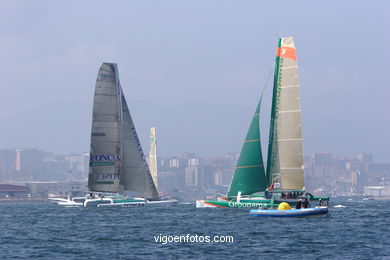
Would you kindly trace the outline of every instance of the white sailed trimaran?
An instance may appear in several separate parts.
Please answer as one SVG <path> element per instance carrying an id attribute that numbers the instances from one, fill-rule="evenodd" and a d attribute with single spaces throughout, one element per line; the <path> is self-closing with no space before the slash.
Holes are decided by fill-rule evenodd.
<path id="1" fill-rule="evenodd" d="M 118 70 L 117 65 L 112 63 L 103 63 L 99 70 L 95 88 L 92 123 L 90 157 L 88 183 L 89 196 L 70 199 L 55 200 L 59 205 L 72 206 L 93 206 L 104 207 L 119 206 L 123 207 L 138 206 L 142 206 L 145 204 L 176 204 L 179 202 L 174 199 L 160 198 L 157 189 L 157 171 L 156 152 L 155 141 L 151 149 L 152 158 L 148 161 L 152 166 L 153 177 L 145 157 L 119 81 Z M 123 195 L 123 191 L 130 191 L 137 192 L 141 195 L 140 198 L 130 198 Z M 153 140 L 155 133 L 153 128 Z"/>
<path id="2" fill-rule="evenodd" d="M 150 151 L 148 161 L 150 171 L 153 181 L 154 185 L 158 191 L 158 181 L 157 164 L 157 160 L 156 139 L 156 131 L 154 127 L 153 126 L 150 130 Z M 178 203 L 179 202 L 175 199 L 169 198 L 160 198 L 156 199 L 148 199 L 147 203 L 150 204 L 161 204 L 161 205 L 165 204 L 170 205 L 177 205 Z"/>

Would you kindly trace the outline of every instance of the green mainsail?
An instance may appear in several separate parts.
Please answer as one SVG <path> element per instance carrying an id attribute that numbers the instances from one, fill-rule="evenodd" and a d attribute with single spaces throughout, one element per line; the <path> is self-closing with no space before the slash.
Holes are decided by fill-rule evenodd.
<path id="1" fill-rule="evenodd" d="M 267 182 L 265 174 L 264 166 L 261 149 L 259 120 L 260 114 L 261 99 L 260 99 L 244 142 L 234 174 L 227 196 L 229 197 L 236 196 L 240 191 L 242 195 L 249 195 L 260 191 L 264 191 L 267 187 Z"/>

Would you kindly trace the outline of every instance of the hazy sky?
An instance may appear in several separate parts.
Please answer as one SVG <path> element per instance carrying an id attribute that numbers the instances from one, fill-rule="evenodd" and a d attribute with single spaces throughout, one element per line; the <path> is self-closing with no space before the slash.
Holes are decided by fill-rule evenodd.
<path id="1" fill-rule="evenodd" d="M 98 67 L 105 61 L 118 63 L 121 81 L 127 98 L 167 106 L 190 103 L 205 103 L 246 107 L 253 112 L 274 59 L 278 36 L 293 36 L 297 47 L 302 101 L 305 153 L 328 150 L 340 154 L 367 151 L 380 160 L 390 161 L 390 100 L 389 81 L 390 53 L 389 20 L 390 1 L 178 1 L 2 1 L 0 3 L 0 75 L 1 81 L 0 118 L 11 118 L 14 114 L 59 102 L 83 102 L 92 108 L 92 99 Z M 176 150 L 202 153 L 208 150 L 189 145 L 184 147 L 177 146 Z M 250 115 L 246 115 L 241 135 L 245 132 L 249 124 Z M 232 140 L 236 151 L 240 150 L 241 140 Z M 44 127 L 50 127 L 50 122 L 36 122 Z M 9 148 L 9 144 L 0 141 L 0 148 Z M 210 129 L 210 135 L 218 135 L 218 129 Z M 181 127 L 179 119 L 174 127 Z M 231 152 L 220 149 L 220 154 Z M 269 98 L 263 105 L 269 107 Z M 177 117 L 186 117 L 178 112 Z M 212 144 L 214 151 L 218 143 Z M 87 120 L 90 127 L 90 116 Z M 228 116 L 222 120 L 230 120 Z"/>

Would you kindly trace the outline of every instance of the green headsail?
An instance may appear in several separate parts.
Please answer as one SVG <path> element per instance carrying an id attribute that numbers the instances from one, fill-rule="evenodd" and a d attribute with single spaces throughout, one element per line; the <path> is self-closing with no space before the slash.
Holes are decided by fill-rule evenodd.
<path id="1" fill-rule="evenodd" d="M 249 195 L 260 191 L 264 191 L 267 187 L 267 179 L 266 181 L 264 166 L 261 149 L 259 120 L 261 99 L 257 107 L 250 126 L 246 136 L 232 180 L 227 196 L 229 197 L 238 195 L 236 194 L 241 191 L 241 195 Z"/>

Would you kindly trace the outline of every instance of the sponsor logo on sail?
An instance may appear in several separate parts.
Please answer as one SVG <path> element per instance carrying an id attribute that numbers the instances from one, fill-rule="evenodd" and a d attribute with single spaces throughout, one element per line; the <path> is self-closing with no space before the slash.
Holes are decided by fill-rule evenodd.
<path id="1" fill-rule="evenodd" d="M 132 135 L 136 142 L 136 146 L 139 153 L 140 157 L 143 161 L 145 161 L 145 157 L 143 152 L 142 147 L 139 140 L 137 133 L 134 127 L 132 127 L 131 130 Z"/>
<path id="2" fill-rule="evenodd" d="M 111 166 L 115 165 L 115 163 L 120 161 L 120 155 L 118 154 L 91 154 L 90 157 L 90 166 Z"/>
<path id="3" fill-rule="evenodd" d="M 260 203 L 248 202 L 244 203 L 240 202 L 229 201 L 228 203 L 229 207 L 242 208 L 246 208 L 261 207 L 266 206 L 266 204 Z"/>
<path id="4" fill-rule="evenodd" d="M 96 177 L 96 181 L 100 181 L 115 180 L 120 180 L 120 175 L 117 173 L 100 173 L 95 175 Z"/>
<path id="5" fill-rule="evenodd" d="M 112 74 L 101 73 L 100 76 L 100 81 L 112 81 L 114 79 L 114 75 Z"/>

